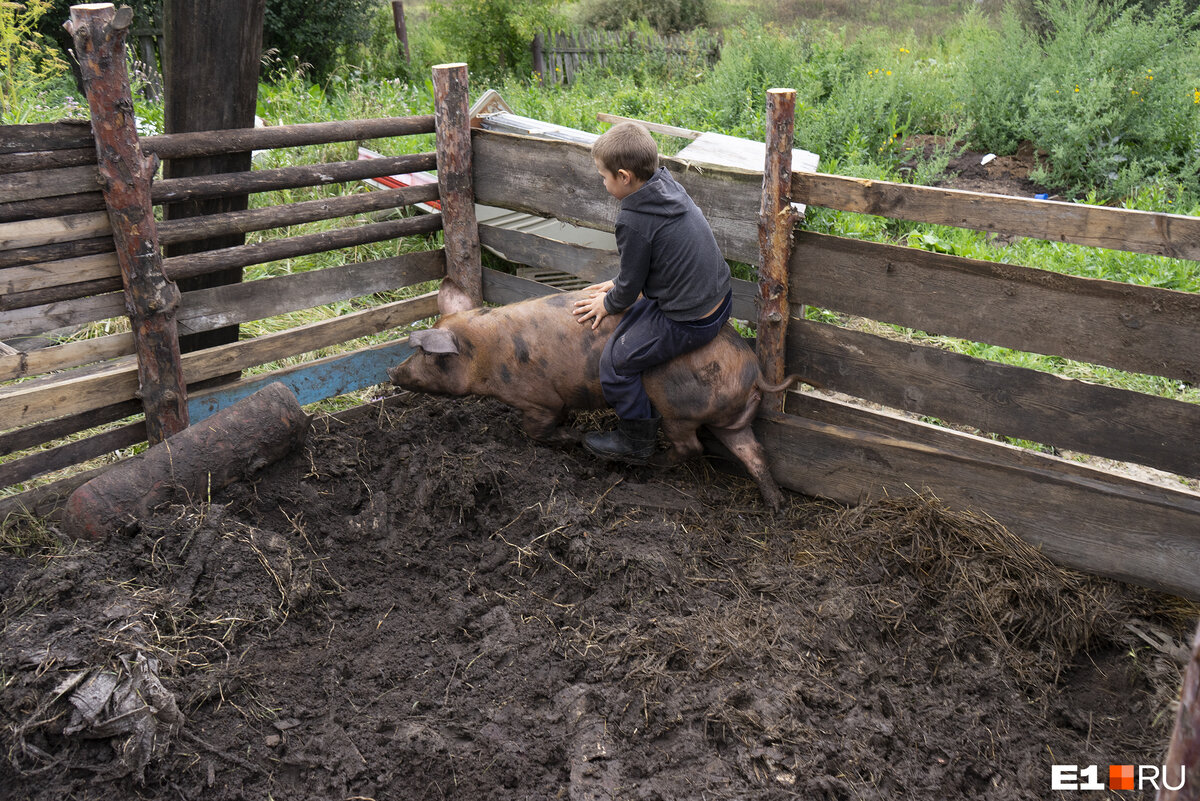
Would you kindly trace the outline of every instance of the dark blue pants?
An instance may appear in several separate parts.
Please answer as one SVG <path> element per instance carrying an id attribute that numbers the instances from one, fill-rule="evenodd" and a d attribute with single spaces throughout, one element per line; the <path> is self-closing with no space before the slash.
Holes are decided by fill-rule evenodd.
<path id="1" fill-rule="evenodd" d="M 682 323 L 670 319 L 664 315 L 655 301 L 641 298 L 628 309 L 606 345 L 600 360 L 600 376 L 604 398 L 614 408 L 621 420 L 646 419 L 654 416 L 652 406 L 643 386 L 642 372 L 702 346 L 714 339 L 730 316 L 732 299 L 729 293 L 716 312 L 702 320 Z"/>

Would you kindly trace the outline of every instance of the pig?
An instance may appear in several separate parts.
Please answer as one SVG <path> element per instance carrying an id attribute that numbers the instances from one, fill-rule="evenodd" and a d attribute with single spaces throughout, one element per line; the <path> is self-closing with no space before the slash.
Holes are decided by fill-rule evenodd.
<path id="1" fill-rule="evenodd" d="M 580 432 L 563 426 L 567 410 L 605 408 L 598 371 L 601 354 L 621 315 L 607 315 L 594 331 L 590 325 L 580 325 L 572 313 L 573 304 L 587 294 L 581 291 L 554 294 L 500 307 L 484 307 L 452 311 L 454 304 L 442 306 L 446 313 L 433 328 L 411 332 L 409 342 L 415 353 L 387 373 L 393 384 L 404 389 L 451 396 L 478 395 L 496 398 L 522 412 L 522 429 L 536 441 L 566 445 L 579 441 Z M 703 424 L 741 461 L 755 481 L 767 506 L 778 510 L 783 498 L 769 471 L 763 448 L 750 429 L 764 392 L 779 391 L 791 385 L 798 376 L 774 386 L 764 383 L 754 352 L 729 324 L 709 344 L 643 373 L 644 386 L 662 421 L 662 429 L 671 447 L 656 463 L 679 463 L 703 453 L 697 432 Z"/>

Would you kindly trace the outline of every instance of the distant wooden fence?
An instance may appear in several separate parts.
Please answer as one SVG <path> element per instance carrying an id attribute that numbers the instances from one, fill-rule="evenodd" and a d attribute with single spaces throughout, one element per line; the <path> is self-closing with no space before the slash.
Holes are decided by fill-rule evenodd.
<path id="1" fill-rule="evenodd" d="M 670 59 L 715 63 L 719 56 L 720 40 L 713 34 L 677 34 L 667 35 L 595 30 L 587 30 L 568 33 L 544 33 L 535 37 L 532 47 L 535 73 L 544 81 L 571 84 L 580 68 L 589 64 L 607 65 L 618 54 L 655 53 Z"/>
<path id="2" fill-rule="evenodd" d="M 145 441 L 148 427 L 141 411 L 153 409 L 139 384 L 139 363 L 156 357 L 136 346 L 132 333 L 116 333 L 76 341 L 61 336 L 80 326 L 133 314 L 139 299 L 127 292 L 105 200 L 97 188 L 97 148 L 88 121 L 0 127 L 0 272 L 0 341 L 12 343 L 0 347 L 0 458 L 0 489 Z M 445 276 L 446 248 L 339 266 L 184 293 L 176 314 L 179 334 L 188 334 L 407 287 Z M 439 132 L 437 153 L 155 181 L 149 193 L 153 204 L 338 183 L 441 167 L 442 180 L 470 179 L 465 79 L 453 97 L 439 90 L 439 109 L 457 103 L 466 154 L 451 164 Z M 436 295 L 428 294 L 184 355 L 179 366 L 188 385 L 336 345 L 437 315 Z M 272 382 L 281 381 L 307 403 L 387 381 L 385 369 L 408 355 L 406 338 L 249 377 L 189 395 L 185 417 L 193 423 Z M 168 159 L 435 132 L 435 115 L 147 137 L 140 140 L 141 150 Z M 158 223 L 157 246 L 399 208 L 443 197 L 437 183 Z M 164 281 L 442 230 L 442 214 L 429 214 L 296 236 L 162 260 Z M 91 474 L 84 473 L 0 501 L 0 520 L 21 508 L 35 513 L 50 508 Z M 48 347 L 29 347 L 32 338 L 62 339 Z M 79 434 L 121 421 L 125 423 L 85 437 Z M 151 366 L 165 373 L 172 365 Z"/>
<path id="3" fill-rule="evenodd" d="M 1192 382 L 1200 381 L 1200 295 L 1051 273 L 1039 270 L 800 231 L 790 258 L 786 367 L 828 388 L 868 401 L 988 432 L 1159 468 L 1187 476 L 1200 477 L 1200 406 L 1078 381 L 803 319 L 802 304 L 967 339 Z M 1200 598 L 1200 494 L 1164 488 L 1090 466 L 813 394 L 788 393 L 783 413 L 762 413 L 757 427 L 781 486 L 854 504 L 873 496 L 929 490 L 951 504 L 989 514 L 1066 565 Z M 792 201 L 842 210 L 1189 259 L 1200 259 L 1200 218 L 1024 199 L 798 172 L 791 178 Z M 475 187 L 479 202 L 612 231 L 616 208 L 597 181 L 587 145 L 475 131 Z M 727 258 L 760 264 L 758 221 L 763 184 L 760 176 L 663 158 L 706 215 Z M 615 254 L 483 226 L 480 238 L 517 262 L 575 273 L 592 280 L 616 274 Z M 504 302 L 552 290 L 496 273 L 485 282 L 488 298 Z M 761 286 L 735 281 L 734 316 L 755 321 Z"/>

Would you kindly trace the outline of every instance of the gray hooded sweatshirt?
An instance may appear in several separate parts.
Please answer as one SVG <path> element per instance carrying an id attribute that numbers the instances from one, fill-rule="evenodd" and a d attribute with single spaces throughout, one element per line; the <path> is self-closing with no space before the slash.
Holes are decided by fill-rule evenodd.
<path id="1" fill-rule="evenodd" d="M 684 189 L 665 168 L 660 168 L 642 187 L 622 200 L 616 223 L 616 238 L 620 256 L 620 271 L 604 301 L 608 313 L 618 313 L 630 307 L 640 294 L 655 301 L 668 318 L 682 323 L 701 319 L 723 299 L 731 287 L 730 270 L 718 247 L 711 229 L 703 215 Z"/>

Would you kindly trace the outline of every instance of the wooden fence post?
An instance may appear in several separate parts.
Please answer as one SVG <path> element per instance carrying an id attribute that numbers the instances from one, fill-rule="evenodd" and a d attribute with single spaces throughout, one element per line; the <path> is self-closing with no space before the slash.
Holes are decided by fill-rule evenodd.
<path id="1" fill-rule="evenodd" d="M 404 9 L 403 0 L 392 0 L 391 4 L 393 13 L 393 17 L 395 32 L 401 48 L 401 54 L 406 62 L 411 61 Z"/>
<path id="2" fill-rule="evenodd" d="M 1184 670 L 1178 713 L 1164 763 L 1163 786 L 1157 791 L 1157 801 L 1197 801 L 1200 797 L 1200 626 L 1193 637 L 1190 658 Z"/>
<path id="3" fill-rule="evenodd" d="M 437 171 L 442 210 L 447 280 L 464 293 L 475 306 L 482 305 L 482 270 L 478 226 L 475 213 L 472 177 L 472 152 L 469 122 L 468 69 L 465 63 L 434 65 L 433 74 L 435 105 Z M 439 305 L 448 294 L 439 292 Z"/>
<path id="4" fill-rule="evenodd" d="M 544 40 L 544 33 L 538 33 L 534 36 L 531 46 L 533 69 L 539 84 L 544 83 L 545 75 Z"/>
<path id="5" fill-rule="evenodd" d="M 793 244 L 793 231 L 798 217 L 791 203 L 791 166 L 794 128 L 795 90 L 775 88 L 767 91 L 766 152 L 761 205 L 758 225 L 760 250 L 762 263 L 759 275 L 757 354 L 764 377 L 770 383 L 781 383 L 785 378 L 786 334 L 789 313 L 788 282 L 788 266 Z M 762 408 L 774 411 L 782 411 L 784 393 L 774 393 L 763 399 Z"/>
<path id="6" fill-rule="evenodd" d="M 123 280 L 126 310 L 132 326 L 138 363 L 140 394 L 145 413 L 148 438 L 153 445 L 188 426 L 187 393 L 180 362 L 180 352 L 175 315 L 181 297 L 176 285 L 164 277 L 150 190 L 158 159 L 144 155 L 137 141 L 130 84 L 127 76 L 124 40 L 133 15 L 127 6 L 118 11 L 109 3 L 73 5 L 67 27 L 72 36 L 87 95 L 98 154 L 98 169 Z"/>

